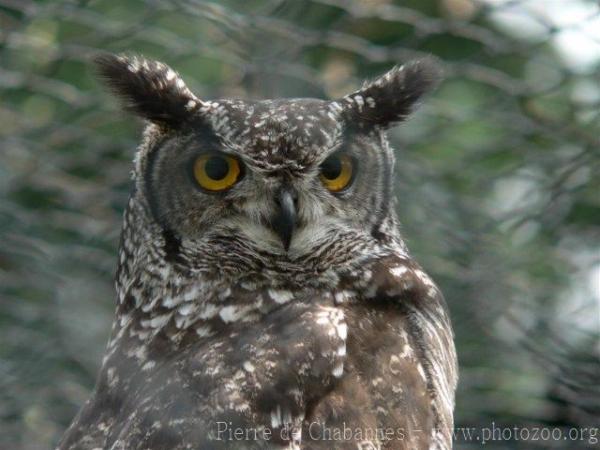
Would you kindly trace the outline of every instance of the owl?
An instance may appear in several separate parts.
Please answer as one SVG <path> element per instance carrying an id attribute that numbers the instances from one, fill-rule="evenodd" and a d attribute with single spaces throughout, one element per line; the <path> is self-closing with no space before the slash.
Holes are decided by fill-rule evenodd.
<path id="1" fill-rule="evenodd" d="M 434 63 L 427 59 L 396 67 L 341 99 L 205 100 L 195 95 L 176 72 L 163 63 L 132 56 L 102 55 L 97 59 L 98 71 L 129 110 L 147 122 L 134 162 L 133 188 L 124 216 L 116 278 L 117 303 L 114 323 L 95 389 L 60 441 L 57 449 L 129 449 L 451 449 L 457 367 L 453 335 L 445 302 L 439 288 L 410 255 L 399 230 L 394 187 L 394 155 L 385 131 L 406 118 L 420 98 L 435 85 L 440 75 Z"/>

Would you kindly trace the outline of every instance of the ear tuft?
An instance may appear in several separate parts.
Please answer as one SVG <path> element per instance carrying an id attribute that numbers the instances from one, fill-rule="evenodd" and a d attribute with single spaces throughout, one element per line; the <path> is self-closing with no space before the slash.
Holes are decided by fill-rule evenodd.
<path id="1" fill-rule="evenodd" d="M 202 102 L 188 89 L 184 82 L 176 72 L 164 63 L 149 60 L 139 57 L 128 57 L 121 55 L 103 54 L 95 57 L 95 62 L 100 75 L 111 89 L 125 103 L 125 108 L 144 118 L 161 125 L 176 127 L 188 119 L 193 111 L 201 106 Z"/>
<path id="2" fill-rule="evenodd" d="M 429 58 L 421 60 L 410 62 L 402 66 L 397 66 L 372 82 L 365 83 L 361 89 L 343 98 L 339 102 L 343 109 L 347 124 L 360 127 L 371 126 L 381 126 L 386 127 L 403 120 L 411 113 L 422 96 L 435 88 L 442 78 L 439 65 Z"/>

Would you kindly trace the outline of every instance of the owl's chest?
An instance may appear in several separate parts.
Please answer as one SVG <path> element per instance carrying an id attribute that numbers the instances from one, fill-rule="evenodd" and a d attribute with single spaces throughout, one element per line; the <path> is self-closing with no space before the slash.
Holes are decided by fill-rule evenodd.
<path id="1" fill-rule="evenodd" d="M 277 428 L 283 420 L 331 423 L 333 410 L 343 413 L 345 418 L 369 425 L 390 421 L 391 426 L 407 414 L 407 404 L 418 405 L 410 411 L 428 411 L 430 400 L 427 394 L 425 374 L 403 309 L 393 302 L 379 302 L 367 296 L 371 293 L 370 283 L 353 276 L 331 284 L 288 288 L 276 283 L 241 282 L 234 284 L 192 284 L 178 287 L 178 293 L 159 296 L 148 313 L 159 310 L 160 314 L 143 318 L 134 315 L 144 313 L 143 307 L 128 313 L 133 316 L 119 339 L 118 350 L 107 359 L 103 385 L 117 392 L 123 415 L 143 404 L 145 417 L 154 417 L 170 405 L 185 406 L 187 414 L 201 424 L 177 433 L 194 442 L 210 434 L 210 424 L 237 416 L 242 422 L 250 410 L 259 425 Z M 359 409 L 354 398 L 377 400 L 372 405 L 362 401 Z M 379 410 L 393 411 L 394 416 L 379 417 Z M 114 364 L 118 369 L 119 381 L 115 377 Z M 360 411 L 360 417 L 354 417 L 352 411 Z"/>

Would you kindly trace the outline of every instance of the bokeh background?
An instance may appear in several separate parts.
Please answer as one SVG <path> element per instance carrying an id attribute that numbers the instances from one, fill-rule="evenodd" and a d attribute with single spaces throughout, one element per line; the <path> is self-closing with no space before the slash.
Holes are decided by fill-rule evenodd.
<path id="1" fill-rule="evenodd" d="M 461 368 L 456 414 L 457 426 L 476 427 L 600 427 L 600 9 L 596 0 L 315 0 L 179 1 L 136 0 L 56 1 L 0 0 L 0 449 L 51 449 L 91 390 L 111 324 L 114 303 L 113 278 L 121 217 L 130 186 L 129 171 L 142 124 L 119 111 L 118 104 L 98 84 L 89 60 L 97 51 L 129 51 L 165 61 L 178 70 L 200 97 L 340 96 L 358 87 L 362 79 L 381 73 L 396 64 L 430 53 L 441 59 L 447 78 L 411 120 L 390 133 L 398 153 L 397 176 L 400 215 L 411 250 L 444 289 L 452 313 Z M 487 448 L 589 448 L 595 444 L 586 438 L 552 442 L 507 440 L 485 444 Z M 458 438 L 456 448 L 480 448 L 481 443 Z"/>

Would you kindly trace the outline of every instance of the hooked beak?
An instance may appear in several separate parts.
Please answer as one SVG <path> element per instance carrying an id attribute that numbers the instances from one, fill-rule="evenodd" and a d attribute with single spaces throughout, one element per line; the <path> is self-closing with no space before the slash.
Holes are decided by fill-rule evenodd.
<path id="1" fill-rule="evenodd" d="M 296 224 L 296 208 L 293 195 L 291 190 L 287 188 L 283 188 L 279 193 L 277 200 L 278 204 L 278 210 L 271 222 L 271 226 L 281 239 L 286 252 L 288 250 Z"/>

